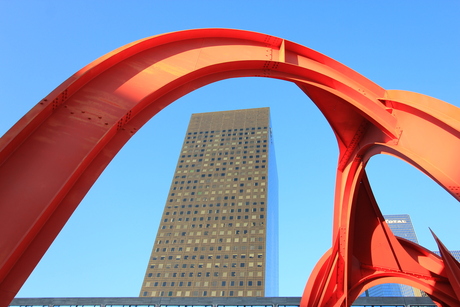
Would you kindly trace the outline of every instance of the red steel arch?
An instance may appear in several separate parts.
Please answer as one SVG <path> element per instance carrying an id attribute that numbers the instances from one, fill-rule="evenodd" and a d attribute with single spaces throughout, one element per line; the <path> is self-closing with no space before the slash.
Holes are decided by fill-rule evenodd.
<path id="1" fill-rule="evenodd" d="M 0 306 L 6 306 L 15 295 L 81 200 L 107 165 L 120 149 L 142 125 L 171 102 L 197 88 L 221 79 L 247 76 L 270 77 L 294 82 L 310 97 L 326 117 L 336 135 L 340 152 L 338 160 L 332 247 L 318 263 L 309 280 L 302 299 L 302 306 L 349 306 L 362 291 L 374 285 L 391 281 L 409 284 L 424 290 L 441 306 L 460 306 L 460 266 L 440 243 L 442 259 L 420 246 L 394 237 L 385 223 L 372 194 L 365 172 L 365 164 L 373 154 L 385 153 L 399 157 L 427 174 L 460 201 L 460 171 L 456 160 L 460 151 L 460 109 L 433 98 L 410 92 L 385 90 L 342 64 L 308 48 L 276 37 L 247 31 L 223 29 L 203 29 L 170 33 L 141 40 L 120 48 L 93 62 L 72 76 L 41 101 L 0 139 L 0 298 Z"/>

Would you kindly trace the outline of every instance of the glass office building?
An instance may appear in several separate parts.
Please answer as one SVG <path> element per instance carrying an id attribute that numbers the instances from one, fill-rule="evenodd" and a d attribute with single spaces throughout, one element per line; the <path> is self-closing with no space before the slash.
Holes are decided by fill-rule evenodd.
<path id="1" fill-rule="evenodd" d="M 418 244 L 418 240 L 410 217 L 408 214 L 399 214 L 397 215 L 384 215 L 385 220 L 387 224 L 392 231 L 394 235 L 408 240 Z"/>

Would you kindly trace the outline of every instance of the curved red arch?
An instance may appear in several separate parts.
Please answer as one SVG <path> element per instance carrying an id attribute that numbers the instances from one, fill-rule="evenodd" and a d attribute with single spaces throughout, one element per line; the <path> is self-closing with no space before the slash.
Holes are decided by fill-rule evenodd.
<path id="1" fill-rule="evenodd" d="M 406 279 L 410 284 L 419 285 L 408 275 L 414 270 L 432 281 L 423 285 L 435 300 L 458 307 L 459 298 L 452 294 L 458 284 L 447 272 L 454 272 L 453 265 L 445 266 L 440 258 L 434 258 L 430 265 L 414 262 L 410 255 L 425 252 L 419 247 L 401 245 L 386 227 L 368 185 L 364 170 L 367 159 L 384 148 L 424 171 L 460 201 L 460 173 L 454 159 L 460 148 L 460 109 L 430 97 L 404 91 L 387 91 L 340 63 L 308 48 L 273 36 L 240 30 L 216 29 L 200 29 L 164 34 L 135 42 L 114 51 L 88 65 L 63 83 L 25 115 L 0 141 L 0 234 L 0 306 L 8 304 L 96 179 L 120 149 L 149 119 L 174 100 L 204 85 L 227 78 L 250 76 L 275 78 L 294 82 L 309 96 L 327 118 L 337 137 L 340 153 L 338 165 L 332 250 L 319 262 L 308 283 L 302 302 L 303 306 L 350 305 L 359 292 L 378 277 L 378 267 L 382 265 L 395 271 L 394 275 Z M 387 246 L 392 256 L 377 260 L 372 244 L 376 240 Z M 370 221 L 363 223 L 352 222 L 357 215 L 366 216 Z M 363 233 L 380 232 L 381 236 L 361 238 Z M 419 129 L 437 138 L 422 138 Z M 442 150 L 429 150 L 438 145 Z M 436 271 L 441 265 L 443 272 Z"/>

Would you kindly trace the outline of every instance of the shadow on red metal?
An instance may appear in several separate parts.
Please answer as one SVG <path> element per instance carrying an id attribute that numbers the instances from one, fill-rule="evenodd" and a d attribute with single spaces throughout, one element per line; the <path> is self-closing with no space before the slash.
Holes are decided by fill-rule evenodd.
<path id="1" fill-rule="evenodd" d="M 170 33 L 141 40 L 120 48 L 93 62 L 72 76 L 41 101 L 4 135 L 0 141 L 0 294 L 0 307 L 8 305 L 89 189 L 120 148 L 153 116 L 176 99 L 204 85 L 227 78 L 257 76 L 293 81 L 310 97 L 327 119 L 336 135 L 340 152 L 338 162 L 334 209 L 332 248 L 322 257 L 309 279 L 301 302 L 302 306 L 350 306 L 360 292 L 374 285 L 390 282 L 404 283 L 422 289 L 441 306 L 460 306 L 460 266 L 437 239 L 442 256 L 438 256 L 418 245 L 395 237 L 387 227 L 375 201 L 365 173 L 365 164 L 374 154 L 388 154 L 401 158 L 429 176 L 460 201 L 460 174 L 458 159 L 460 148 L 460 109 L 441 101 L 416 93 L 384 89 L 338 62 L 306 47 L 276 37 L 247 31 L 223 29 L 202 29 Z"/>

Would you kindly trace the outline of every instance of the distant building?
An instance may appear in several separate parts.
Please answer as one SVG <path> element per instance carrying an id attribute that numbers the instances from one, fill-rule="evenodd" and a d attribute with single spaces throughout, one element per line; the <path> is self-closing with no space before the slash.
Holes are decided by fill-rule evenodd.
<path id="1" fill-rule="evenodd" d="M 392 231 L 394 235 L 408 240 L 418 244 L 418 240 L 410 217 L 408 214 L 399 214 L 397 215 L 384 215 L 385 220 L 387 224 Z"/>
<path id="2" fill-rule="evenodd" d="M 397 284 L 389 283 L 375 286 L 365 291 L 361 296 L 376 297 L 407 297 L 422 296 L 421 291 L 412 287 L 401 284 Z M 393 233 L 396 236 L 409 240 L 418 244 L 418 242 L 414 228 L 409 215 L 405 214 L 400 214 L 398 215 L 384 215 L 386 222 Z"/>
<path id="3" fill-rule="evenodd" d="M 277 177 L 270 123 L 269 108 L 239 110 L 193 114 L 190 120 L 157 234 L 140 293 L 141 297 L 257 297 L 278 296 L 278 224 Z"/>

